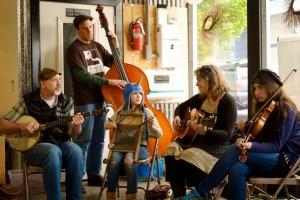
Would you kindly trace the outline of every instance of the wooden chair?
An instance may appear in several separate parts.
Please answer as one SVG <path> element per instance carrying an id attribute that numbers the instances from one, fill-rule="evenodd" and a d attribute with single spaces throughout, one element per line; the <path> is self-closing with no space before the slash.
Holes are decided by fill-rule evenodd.
<path id="1" fill-rule="evenodd" d="M 259 194 L 260 195 L 265 197 L 268 199 L 275 200 L 277 197 L 280 191 L 284 188 L 285 194 L 287 199 L 300 199 L 295 197 L 290 194 L 288 189 L 288 185 L 295 185 L 299 186 L 300 184 L 300 176 L 296 174 L 300 171 L 300 158 L 298 158 L 298 159 L 289 172 L 284 178 L 274 178 L 254 177 L 249 177 L 248 181 L 247 192 L 247 199 L 251 200 L 250 199 L 250 195 L 256 190 L 258 190 Z M 278 185 L 278 187 L 273 195 L 267 193 L 266 188 L 267 185 Z M 258 187 L 259 185 L 263 185 L 265 187 Z"/>
<path id="2" fill-rule="evenodd" d="M 153 155 L 144 160 L 137 160 L 137 158 L 141 141 L 143 129 L 144 121 L 144 113 L 138 113 L 126 114 L 120 113 L 117 118 L 117 121 L 123 120 L 118 126 L 118 127 L 114 132 L 111 142 L 108 146 L 110 150 L 108 156 L 108 158 L 103 160 L 103 164 L 108 164 L 111 155 L 113 151 L 120 152 L 135 152 L 134 162 L 138 165 L 150 165 L 150 170 L 149 175 L 147 180 L 147 184 L 146 188 L 139 186 L 138 189 L 142 189 L 144 192 L 148 191 L 150 186 L 151 180 L 157 181 L 160 186 L 160 176 L 159 169 L 158 152 L 157 150 L 158 146 L 158 138 L 155 138 L 155 146 L 153 152 L 149 152 Z M 100 200 L 103 193 L 106 187 L 105 182 L 103 180 L 100 190 L 98 198 Z M 153 173 L 153 168 L 156 161 L 157 167 L 157 173 L 158 178 L 154 178 Z M 119 197 L 119 188 L 126 188 L 127 186 L 118 184 L 117 194 Z M 106 180 L 107 176 L 107 166 L 104 173 L 104 180 Z"/>

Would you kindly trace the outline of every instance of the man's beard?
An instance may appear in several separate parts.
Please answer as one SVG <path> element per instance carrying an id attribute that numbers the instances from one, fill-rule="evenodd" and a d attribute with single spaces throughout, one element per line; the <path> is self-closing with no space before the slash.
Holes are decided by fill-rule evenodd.
<path id="1" fill-rule="evenodd" d="M 59 95 L 62 93 L 61 88 L 57 88 L 54 92 L 54 94 L 58 96 Z"/>

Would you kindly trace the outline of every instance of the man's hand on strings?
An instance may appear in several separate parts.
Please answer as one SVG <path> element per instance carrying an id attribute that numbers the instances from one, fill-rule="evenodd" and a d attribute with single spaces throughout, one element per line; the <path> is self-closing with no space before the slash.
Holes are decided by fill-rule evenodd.
<path id="1" fill-rule="evenodd" d="M 127 83 L 126 81 L 117 79 L 109 79 L 109 85 L 119 87 L 117 88 L 123 89 Z"/>
<path id="2" fill-rule="evenodd" d="M 39 130 L 40 125 L 39 124 L 39 123 L 32 121 L 33 122 L 25 123 L 20 124 L 20 129 L 26 132 L 28 132 L 32 134 L 36 131 Z"/>
<path id="3" fill-rule="evenodd" d="M 116 48 L 119 48 L 118 38 L 117 37 L 113 32 L 109 31 L 107 34 L 111 37 L 113 41 Z"/>

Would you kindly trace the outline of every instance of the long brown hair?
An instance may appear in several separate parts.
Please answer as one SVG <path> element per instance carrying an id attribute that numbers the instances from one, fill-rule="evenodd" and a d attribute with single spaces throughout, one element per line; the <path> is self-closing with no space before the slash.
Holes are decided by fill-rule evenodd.
<path id="1" fill-rule="evenodd" d="M 280 117 L 283 119 L 287 117 L 289 108 L 294 110 L 297 111 L 297 115 L 300 120 L 300 113 L 296 105 L 293 101 L 286 93 L 282 87 L 281 87 L 277 84 L 273 82 L 270 82 L 265 84 L 259 84 L 263 87 L 267 89 L 266 90 L 268 94 L 269 97 L 273 96 L 274 93 L 277 92 L 273 99 L 274 100 L 277 102 L 277 105 L 279 109 Z M 252 101 L 253 107 L 252 105 L 251 113 L 253 114 L 263 105 L 256 100 L 253 89 L 253 83 L 251 86 Z"/>
<path id="2" fill-rule="evenodd" d="M 223 75 L 217 68 L 216 66 L 212 65 L 204 65 L 200 67 L 199 67 L 194 71 L 194 75 L 198 78 L 200 77 L 206 79 L 208 83 L 208 94 L 213 100 L 217 100 L 218 99 L 230 90 L 228 84 Z"/>

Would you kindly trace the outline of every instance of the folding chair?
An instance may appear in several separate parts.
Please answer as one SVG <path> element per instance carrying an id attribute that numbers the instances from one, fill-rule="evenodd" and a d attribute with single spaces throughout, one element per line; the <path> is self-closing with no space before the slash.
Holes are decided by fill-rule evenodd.
<path id="1" fill-rule="evenodd" d="M 220 184 L 211 190 L 212 199 L 215 200 L 216 200 L 220 199 L 223 191 L 225 187 L 226 186 L 228 181 L 227 176 Z"/>
<path id="2" fill-rule="evenodd" d="M 135 152 L 134 162 L 138 165 L 150 165 L 150 170 L 147 182 L 146 188 L 138 186 L 138 189 L 142 189 L 145 193 L 149 188 L 151 180 L 158 180 L 158 184 L 160 184 L 160 180 L 159 167 L 157 153 L 158 142 L 158 138 L 155 138 L 155 146 L 152 153 L 152 157 L 148 157 L 147 159 L 143 160 L 137 160 L 137 158 L 141 141 L 144 122 L 144 113 L 136 113 L 126 114 L 120 113 L 117 118 L 117 121 L 123 120 L 122 121 L 115 130 L 111 142 L 108 146 L 109 150 L 108 158 L 103 160 L 103 164 L 108 164 L 111 155 L 114 151 L 119 152 Z M 157 164 L 157 168 L 158 178 L 154 179 L 153 174 L 153 170 L 154 162 L 158 163 Z M 106 187 L 103 180 L 100 190 L 98 198 L 100 200 L 103 193 Z M 118 185 L 117 194 L 119 197 L 119 188 L 126 188 L 126 186 Z M 106 180 L 107 176 L 107 166 L 104 173 L 104 180 Z"/>
<path id="3" fill-rule="evenodd" d="M 42 174 L 42 168 L 40 167 L 31 166 L 26 163 L 25 155 L 22 151 L 21 157 L 22 155 L 22 160 L 23 176 L 23 198 L 24 200 L 28 200 L 30 199 L 29 186 L 29 176 L 35 174 Z M 41 191 L 40 189 L 37 193 L 39 193 L 44 192 L 44 188 L 42 184 L 40 187 Z M 37 189 L 36 187 L 35 189 Z"/>
<path id="4" fill-rule="evenodd" d="M 300 185 L 300 176 L 296 173 L 300 171 L 300 158 L 298 158 L 298 159 L 289 172 L 284 178 L 273 178 L 253 177 L 249 177 L 248 181 L 247 190 L 247 199 L 251 200 L 250 199 L 250 195 L 253 194 L 254 190 L 258 190 L 260 192 L 259 196 L 263 196 L 269 199 L 274 200 L 276 199 L 280 191 L 284 188 L 285 194 L 287 199 L 299 199 L 290 194 L 287 186 L 290 185 Z M 266 187 L 260 188 L 262 187 L 258 187 L 258 185 L 264 185 L 262 186 L 271 185 L 279 185 L 274 194 L 272 195 L 267 193 L 266 188 Z"/>

